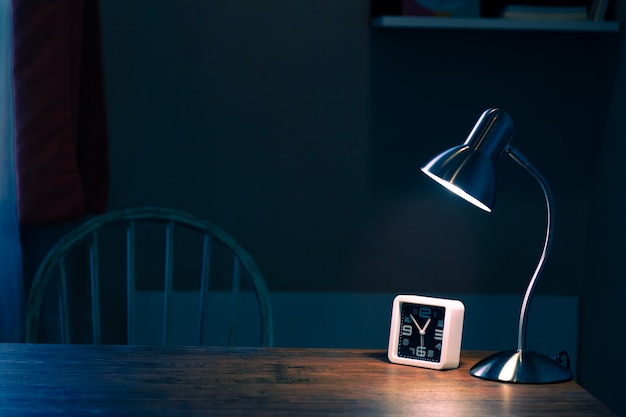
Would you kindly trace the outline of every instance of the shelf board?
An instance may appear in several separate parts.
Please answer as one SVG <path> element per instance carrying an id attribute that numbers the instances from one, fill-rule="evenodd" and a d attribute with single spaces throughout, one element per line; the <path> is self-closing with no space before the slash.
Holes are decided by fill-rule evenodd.
<path id="1" fill-rule="evenodd" d="M 420 29 L 449 29 L 472 30 L 506 30 L 551 31 L 619 33 L 621 24 L 617 21 L 587 21 L 547 20 L 531 20 L 496 18 L 429 17 L 401 16 L 380 16 L 372 18 L 372 25 L 377 28 Z"/>

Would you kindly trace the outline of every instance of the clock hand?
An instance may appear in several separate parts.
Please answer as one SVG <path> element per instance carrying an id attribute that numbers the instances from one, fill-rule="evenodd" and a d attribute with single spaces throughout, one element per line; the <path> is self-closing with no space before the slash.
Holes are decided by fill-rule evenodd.
<path id="1" fill-rule="evenodd" d="M 420 334 L 425 334 L 423 333 L 424 331 L 419 325 L 413 316 L 410 313 L 410 316 L 416 327 L 417 327 Z"/>
<path id="2" fill-rule="evenodd" d="M 423 329 L 420 330 L 420 334 L 425 334 L 426 332 L 426 330 L 431 321 L 430 317 L 425 324 Z"/>

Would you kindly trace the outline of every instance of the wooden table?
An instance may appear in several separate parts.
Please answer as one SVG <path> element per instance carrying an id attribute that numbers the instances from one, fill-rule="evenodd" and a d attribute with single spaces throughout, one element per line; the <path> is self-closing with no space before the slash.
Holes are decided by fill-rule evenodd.
<path id="1" fill-rule="evenodd" d="M 569 416 L 615 416 L 575 382 L 545 385 L 517 385 L 487 381 L 470 376 L 467 369 L 488 352 L 463 352 L 460 369 L 437 371 L 388 363 L 385 352 L 377 350 L 299 349 L 277 348 L 176 348 L 113 346 L 0 344 L 0 416 L 93 416 L 360 416 L 432 416 L 441 417 L 464 416 Z"/>

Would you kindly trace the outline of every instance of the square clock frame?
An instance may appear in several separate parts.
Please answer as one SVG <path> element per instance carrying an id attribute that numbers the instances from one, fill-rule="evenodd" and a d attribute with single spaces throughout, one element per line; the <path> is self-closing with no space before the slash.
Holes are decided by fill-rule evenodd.
<path id="1" fill-rule="evenodd" d="M 465 308 L 462 302 L 457 300 L 414 295 L 397 295 L 393 301 L 388 350 L 388 359 L 393 363 L 422 367 L 441 370 L 459 367 L 462 335 Z"/>

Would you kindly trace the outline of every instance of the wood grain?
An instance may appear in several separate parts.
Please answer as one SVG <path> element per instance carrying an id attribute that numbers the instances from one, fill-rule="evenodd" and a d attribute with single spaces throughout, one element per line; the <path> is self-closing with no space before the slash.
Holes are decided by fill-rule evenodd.
<path id="1" fill-rule="evenodd" d="M 569 416 L 615 416 L 575 382 L 544 385 L 517 385 L 482 380 L 468 375 L 468 368 L 489 352 L 463 352 L 460 369 L 440 371 L 390 364 L 384 351 L 368 350 L 262 348 L 159 347 L 79 345 L 0 344 L 0 415 L 22 416 L 78 415 L 133 416 L 396 416 L 481 416 Z"/>

